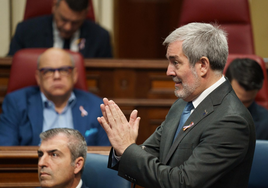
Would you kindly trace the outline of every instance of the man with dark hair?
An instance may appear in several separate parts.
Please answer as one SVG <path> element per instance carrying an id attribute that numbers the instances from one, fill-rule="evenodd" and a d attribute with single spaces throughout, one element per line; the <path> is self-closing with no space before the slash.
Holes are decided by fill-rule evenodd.
<path id="1" fill-rule="evenodd" d="M 256 139 L 264 140 L 268 140 L 268 110 L 261 106 L 256 103 L 255 99 L 258 92 L 262 87 L 264 78 L 263 72 L 261 66 L 254 60 L 247 58 L 241 59 L 237 59 L 233 60 L 227 69 L 225 75 L 229 80 L 237 96 L 248 109 L 251 114 L 253 118 L 256 130 Z"/>
<path id="2" fill-rule="evenodd" d="M 79 131 L 73 129 L 63 128 L 54 128 L 41 133 L 40 137 L 42 141 L 40 146 L 38 150 L 38 177 L 40 182 L 40 186 L 43 188 L 87 188 L 85 184 L 83 183 L 81 178 L 82 174 L 85 164 L 87 156 L 87 146 L 86 142 L 84 138 Z"/>
<path id="3" fill-rule="evenodd" d="M 86 18 L 88 11 L 88 0 L 54 0 L 52 10 L 53 15 L 49 15 L 33 18 L 22 22 L 17 25 L 16 31 L 14 36 L 12 39 L 8 55 L 14 55 L 19 50 L 25 48 L 47 48 L 54 47 L 68 49 L 78 52 L 78 51 L 86 58 L 112 58 L 112 51 L 109 33 L 104 29 L 92 21 L 87 19 Z"/>
<path id="4" fill-rule="evenodd" d="M 165 120 L 141 146 L 135 144 L 137 138 L 140 119 L 137 115 L 137 110 L 132 111 L 129 122 L 120 109 L 114 102 L 104 98 L 101 107 L 103 116 L 97 119 L 104 128 L 113 147 L 108 165 L 111 168 L 118 170 L 118 175 L 138 185 L 149 188 L 247 188 L 255 147 L 255 129 L 251 115 L 235 94 L 230 84 L 222 74 L 228 55 L 228 47 L 226 35 L 219 27 L 204 23 L 190 23 L 175 30 L 165 39 L 164 43 L 167 47 L 167 75 L 171 77 L 175 83 L 175 95 L 179 98 L 170 108 Z"/>

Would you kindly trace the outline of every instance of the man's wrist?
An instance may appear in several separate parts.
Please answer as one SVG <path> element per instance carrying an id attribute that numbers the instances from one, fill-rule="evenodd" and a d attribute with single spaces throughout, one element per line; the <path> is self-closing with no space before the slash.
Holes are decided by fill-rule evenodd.
<path id="1" fill-rule="evenodd" d="M 113 154 L 116 160 L 119 161 L 120 161 L 121 157 L 121 155 L 117 155 L 115 150 L 114 149 L 113 147 Z"/>

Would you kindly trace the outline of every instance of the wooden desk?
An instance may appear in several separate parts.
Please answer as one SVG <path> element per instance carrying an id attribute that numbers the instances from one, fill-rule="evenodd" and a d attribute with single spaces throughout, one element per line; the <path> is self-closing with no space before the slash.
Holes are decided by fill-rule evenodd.
<path id="1" fill-rule="evenodd" d="M 39 186 L 38 174 L 37 176 L 38 168 L 37 166 L 38 162 L 38 157 L 37 152 L 38 146 L 23 146 L 19 147 L 16 146 L 12 147 L 0 147 L 0 188 L 32 188 Z M 88 153 L 95 153 L 99 154 L 108 155 L 111 147 L 94 147 L 90 146 L 88 149 Z"/>

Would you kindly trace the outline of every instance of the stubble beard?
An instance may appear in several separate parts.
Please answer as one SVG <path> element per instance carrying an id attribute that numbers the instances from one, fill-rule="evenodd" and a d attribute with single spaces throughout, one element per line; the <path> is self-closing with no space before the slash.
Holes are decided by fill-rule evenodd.
<path id="1" fill-rule="evenodd" d="M 182 82 L 182 80 L 176 77 L 173 78 L 173 81 L 176 82 L 181 81 L 182 86 L 181 90 L 179 87 L 175 86 L 175 88 L 174 92 L 175 96 L 179 98 L 184 99 L 191 95 L 196 89 L 197 88 L 200 86 L 200 81 L 197 74 L 195 70 L 193 70 L 192 73 L 194 75 L 195 79 L 195 81 L 193 85 L 190 85 Z"/>

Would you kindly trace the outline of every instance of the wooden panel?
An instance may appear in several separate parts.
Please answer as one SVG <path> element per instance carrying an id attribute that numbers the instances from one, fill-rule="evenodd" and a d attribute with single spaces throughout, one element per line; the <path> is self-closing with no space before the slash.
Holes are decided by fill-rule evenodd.
<path id="1" fill-rule="evenodd" d="M 177 99 L 174 94 L 174 84 L 171 78 L 166 75 L 167 60 L 140 60 L 118 59 L 85 59 L 86 77 L 89 91 L 101 97 L 107 97 L 116 101 L 122 109 L 128 118 L 132 110 L 136 109 L 139 111 L 139 115 L 142 119 L 140 125 L 139 135 L 137 143 L 140 144 L 153 133 L 156 127 L 159 126 L 164 119 L 172 103 Z M 0 58 L 0 80 L 6 80 L 0 83 L 0 103 L 0 113 L 1 111 L 1 105 L 6 92 L 12 58 Z"/>
<path id="2" fill-rule="evenodd" d="M 131 112 L 131 111 L 135 109 L 138 110 L 138 114 L 141 118 L 139 130 L 139 135 L 137 140 L 137 144 L 141 144 L 155 131 L 156 127 L 160 125 L 164 120 L 166 115 L 167 114 L 170 107 L 174 102 L 177 99 L 165 99 L 167 100 L 159 99 L 120 99 L 114 98 L 116 99 L 113 99 L 121 108 L 128 119 Z"/>
<path id="3" fill-rule="evenodd" d="M 140 144 L 153 133 L 156 127 L 160 125 L 173 102 L 177 99 L 174 94 L 174 84 L 171 78 L 166 75 L 167 60 L 137 60 L 115 59 L 85 59 L 86 77 L 89 91 L 101 97 L 107 97 L 116 101 L 122 109 L 128 118 L 132 110 L 138 109 L 140 118 L 142 118 L 137 143 Z M 1 104 L 6 93 L 12 58 L 0 58 L 0 79 L 7 80 L 4 82 L 0 82 L 0 88 L 2 88 L 2 94 L 0 91 L 0 112 L 1 110 Z M 164 113 L 154 113 L 158 110 L 164 110 Z M 157 114 L 157 116 L 153 116 L 150 114 Z"/>
<path id="4" fill-rule="evenodd" d="M 165 37 L 178 26 L 178 22 L 180 9 L 182 0 L 115 0 L 114 9 L 114 52 L 116 58 L 132 58 L 161 59 L 165 57 L 166 49 L 162 44 Z"/>

